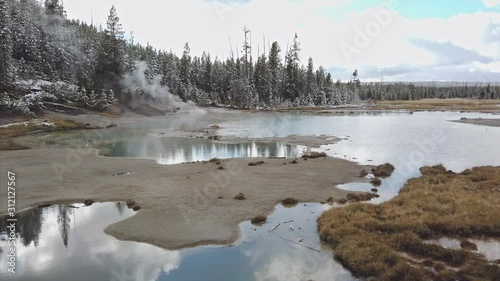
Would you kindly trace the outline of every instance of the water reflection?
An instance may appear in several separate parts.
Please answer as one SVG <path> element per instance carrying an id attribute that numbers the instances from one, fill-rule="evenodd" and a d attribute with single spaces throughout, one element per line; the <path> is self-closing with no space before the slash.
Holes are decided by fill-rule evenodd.
<path id="1" fill-rule="evenodd" d="M 68 280 L 99 280 L 112 281 L 155 280 L 163 273 L 173 270 L 180 264 L 180 253 L 176 251 L 167 251 L 145 244 L 119 241 L 110 236 L 104 234 L 103 230 L 107 225 L 133 215 L 133 211 L 113 203 L 104 203 L 86 207 L 76 204 L 76 208 L 66 205 L 49 207 L 42 210 L 37 208 L 20 215 L 18 221 L 17 256 L 18 257 L 16 274 L 7 273 L 7 265 L 4 261 L 0 263 L 0 274 L 3 280 L 45 280 L 49 281 Z M 4 223 L 2 220 L 2 238 L 0 242 L 0 259 L 4 260 L 6 253 L 7 245 Z"/>
<path id="2" fill-rule="evenodd" d="M 19 220 L 18 247 L 18 269 L 15 275 L 7 273 L 6 263 L 0 264 L 0 273 L 4 280 L 81 280 L 140 281 L 195 280 L 328 280 L 354 280 L 350 273 L 333 260 L 330 250 L 321 244 L 316 233 L 316 219 L 324 211 L 328 209 L 329 205 L 313 204 L 304 204 L 291 208 L 277 206 L 273 214 L 268 217 L 268 223 L 258 227 L 247 222 L 241 224 L 242 237 L 233 247 L 200 247 L 178 251 L 169 251 L 141 243 L 119 241 L 103 233 L 103 229 L 109 224 L 133 215 L 132 211 L 120 204 L 112 203 L 101 203 L 90 207 L 62 205 L 43 209 L 34 209 L 23 215 L 31 220 Z M 6 240 L 0 240 L 0 249 L 6 249 Z M 34 220 L 40 222 L 38 226 L 30 224 Z M 20 230 L 30 228 L 28 232 Z M 280 225 L 271 231 L 276 224 Z M 0 257 L 6 254 L 4 250 Z"/>
<path id="3" fill-rule="evenodd" d="M 33 243 L 35 247 L 39 245 L 39 235 L 41 231 L 42 225 L 42 209 L 36 208 L 22 213 L 17 216 L 18 224 L 17 230 L 19 233 L 20 241 L 24 246 L 28 246 Z M 0 220 L 0 232 L 2 235 L 2 241 L 6 238 L 3 234 L 7 233 L 7 227 L 8 223 L 4 220 Z"/>
<path id="4" fill-rule="evenodd" d="M 234 143 L 228 143 L 214 142 L 204 139 L 159 137 L 150 135 L 144 138 L 121 141 L 107 145 L 106 149 L 102 150 L 102 155 L 113 157 L 136 157 L 154 159 L 160 164 L 175 164 L 196 161 L 205 161 L 216 157 L 221 159 L 249 157 L 297 157 L 301 155 L 305 147 L 296 145 L 289 145 L 281 143 L 258 143 L 254 142 Z"/>

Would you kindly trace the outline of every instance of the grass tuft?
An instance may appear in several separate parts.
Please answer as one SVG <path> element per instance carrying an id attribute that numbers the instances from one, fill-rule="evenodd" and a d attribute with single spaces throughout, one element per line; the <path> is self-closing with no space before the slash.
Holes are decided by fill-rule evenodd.
<path id="1" fill-rule="evenodd" d="M 382 182 L 381 179 L 377 178 L 373 178 L 373 180 L 372 178 L 370 182 L 373 186 L 377 187 L 381 186 Z"/>
<path id="2" fill-rule="evenodd" d="M 267 216 L 263 215 L 259 215 L 251 219 L 251 223 L 254 224 L 260 225 L 261 224 L 265 223 L 267 220 Z"/>
<path id="3" fill-rule="evenodd" d="M 307 159 L 325 158 L 327 157 L 327 154 L 324 152 L 312 152 L 311 154 L 307 154 L 302 156 L 302 158 Z"/>
<path id="4" fill-rule="evenodd" d="M 243 193 L 241 193 L 237 194 L 234 198 L 236 200 L 244 200 L 246 199 Z"/>
<path id="5" fill-rule="evenodd" d="M 395 169 L 393 165 L 388 163 L 375 167 L 372 171 L 373 175 L 376 177 L 383 178 L 387 178 L 391 176 Z"/>
<path id="6" fill-rule="evenodd" d="M 282 204 L 285 205 L 289 205 L 289 206 L 298 204 L 298 200 L 294 198 L 290 197 L 287 198 L 283 200 L 282 199 Z"/>

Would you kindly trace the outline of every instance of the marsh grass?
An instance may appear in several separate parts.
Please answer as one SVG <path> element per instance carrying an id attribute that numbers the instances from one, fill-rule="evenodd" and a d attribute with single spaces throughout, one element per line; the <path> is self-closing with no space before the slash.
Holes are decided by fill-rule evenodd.
<path id="1" fill-rule="evenodd" d="M 372 172 L 375 177 L 383 178 L 387 178 L 391 176 L 395 169 L 395 168 L 392 164 L 386 163 L 385 164 L 378 166 L 372 169 Z"/>
<path id="2" fill-rule="evenodd" d="M 371 108 L 378 110 L 387 110 L 402 109 L 418 111 L 421 110 L 441 110 L 464 111 L 496 112 L 499 110 L 500 100 L 478 100 L 456 99 L 422 99 L 424 100 L 402 101 L 401 100 L 395 101 L 377 101 L 375 105 Z"/>
<path id="3" fill-rule="evenodd" d="M 318 220 L 318 230 L 322 240 L 334 246 L 335 258 L 356 275 L 362 277 L 374 276 L 383 280 L 496 280 L 500 274 L 500 267 L 487 261 L 483 256 L 467 249 L 472 249 L 472 245 L 466 245 L 461 249 L 449 249 L 423 242 L 424 240 L 445 237 L 452 237 L 462 240 L 471 237 L 500 238 L 500 171 L 500 167 L 480 167 L 471 169 L 459 174 L 448 171 L 442 166 L 420 168 L 423 177 L 409 180 L 397 196 L 388 202 L 378 205 L 354 203 L 343 208 L 334 208 L 324 213 Z"/>
<path id="4" fill-rule="evenodd" d="M 32 133 L 43 132 L 48 132 L 70 130 L 91 129 L 93 128 L 88 125 L 71 120 L 64 119 L 57 116 L 48 115 L 45 119 L 47 119 L 48 123 L 53 123 L 53 126 L 45 126 L 28 121 L 24 124 L 19 124 L 7 127 L 0 127 L 0 150 L 17 150 L 28 149 L 31 147 L 24 146 L 16 143 L 14 138 Z"/>

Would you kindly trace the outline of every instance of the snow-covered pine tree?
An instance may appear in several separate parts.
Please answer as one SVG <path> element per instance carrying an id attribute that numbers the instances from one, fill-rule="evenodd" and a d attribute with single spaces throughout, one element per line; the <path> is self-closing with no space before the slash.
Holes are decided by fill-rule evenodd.
<path id="1" fill-rule="evenodd" d="M 298 103 L 300 99 L 299 77 L 300 49 L 300 44 L 298 40 L 298 36 L 299 35 L 295 34 L 292 47 L 288 51 L 286 56 L 285 75 L 285 79 L 284 83 L 283 92 L 284 99 L 292 103 Z"/>
<path id="2" fill-rule="evenodd" d="M 324 105 L 326 101 L 325 101 L 323 96 L 321 96 L 319 91 L 318 90 L 317 82 L 315 77 L 313 60 L 310 56 L 308 63 L 306 75 L 306 81 L 305 102 L 310 103 L 308 104 L 313 103 L 316 105 Z"/>
<path id="3" fill-rule="evenodd" d="M 106 25 L 106 28 L 101 36 L 100 44 L 98 52 L 96 69 L 97 77 L 101 80 L 101 84 L 112 84 L 116 88 L 116 81 L 121 78 L 124 72 L 124 42 L 123 37 L 124 33 L 115 7 L 112 6 L 109 13 Z"/>
<path id="4" fill-rule="evenodd" d="M 63 24 L 65 20 L 66 14 L 63 6 L 62 1 L 56 0 L 45 0 L 44 4 L 45 12 L 46 16 L 47 14 L 47 22 L 49 26 L 57 26 Z"/>
<path id="5" fill-rule="evenodd" d="M 12 82 L 13 76 L 12 51 L 13 44 L 12 39 L 12 35 L 10 25 L 10 9 L 9 0 L 0 0 L 0 91 L 5 91 Z"/>
<path id="6" fill-rule="evenodd" d="M 275 106 L 281 104 L 282 100 L 281 89 L 281 75 L 282 69 L 281 71 L 282 66 L 280 54 L 281 50 L 278 42 L 273 42 L 270 50 L 269 55 L 268 61 L 271 78 L 270 85 L 271 83 L 271 96 L 270 105 Z"/>

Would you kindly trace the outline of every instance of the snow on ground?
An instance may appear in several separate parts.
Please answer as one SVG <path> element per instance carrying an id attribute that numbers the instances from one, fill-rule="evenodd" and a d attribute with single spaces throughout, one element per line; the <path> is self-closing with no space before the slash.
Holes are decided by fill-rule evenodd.
<path id="1" fill-rule="evenodd" d="M 30 126 L 28 125 L 38 126 L 51 127 L 55 126 L 55 124 L 51 122 L 47 122 L 40 120 L 31 120 L 33 121 L 17 122 L 4 125 L 1 125 L 0 128 L 7 128 L 15 126 Z"/>

